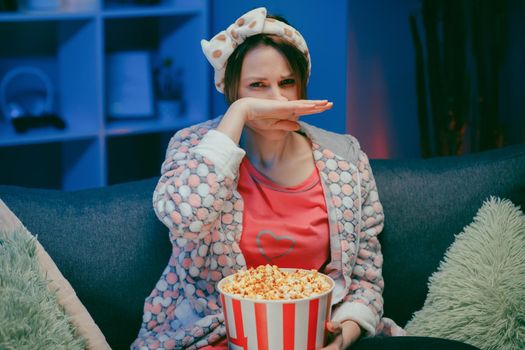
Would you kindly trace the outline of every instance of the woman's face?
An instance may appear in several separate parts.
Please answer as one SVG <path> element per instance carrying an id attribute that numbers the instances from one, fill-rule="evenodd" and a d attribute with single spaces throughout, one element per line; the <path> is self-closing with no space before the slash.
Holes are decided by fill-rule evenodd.
<path id="1" fill-rule="evenodd" d="M 248 52 L 244 58 L 241 71 L 239 85 L 239 98 L 248 97 L 255 97 L 265 99 L 286 100 L 290 101 L 299 99 L 296 81 L 292 71 L 284 55 L 272 47 L 264 45 L 259 45 Z"/>

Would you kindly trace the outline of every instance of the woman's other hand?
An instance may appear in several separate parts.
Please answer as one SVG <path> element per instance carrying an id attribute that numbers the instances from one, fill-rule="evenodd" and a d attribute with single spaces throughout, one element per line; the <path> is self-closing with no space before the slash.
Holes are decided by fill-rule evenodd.
<path id="1" fill-rule="evenodd" d="M 331 339 L 328 345 L 321 349 L 323 350 L 334 350 L 347 349 L 351 345 L 357 341 L 361 334 L 361 329 L 359 325 L 355 322 L 351 320 L 348 320 L 341 323 L 337 322 L 327 322 L 327 328 L 330 334 L 329 340 Z"/>

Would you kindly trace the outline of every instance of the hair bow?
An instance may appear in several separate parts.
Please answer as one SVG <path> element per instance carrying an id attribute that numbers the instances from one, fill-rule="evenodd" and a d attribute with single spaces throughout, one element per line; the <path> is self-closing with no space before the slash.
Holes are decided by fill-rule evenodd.
<path id="1" fill-rule="evenodd" d="M 225 30 L 218 33 L 209 41 L 201 40 L 201 47 L 207 59 L 213 67 L 215 72 L 214 77 L 216 90 L 224 94 L 224 77 L 227 61 L 238 45 L 244 42 L 248 37 L 262 33 L 275 35 L 284 38 L 299 49 L 306 56 L 308 63 L 308 76 L 310 75 L 311 67 L 311 61 L 307 45 L 303 37 L 296 29 L 289 25 L 272 18 L 267 18 L 267 10 L 263 6 L 250 11 L 241 16 Z"/>

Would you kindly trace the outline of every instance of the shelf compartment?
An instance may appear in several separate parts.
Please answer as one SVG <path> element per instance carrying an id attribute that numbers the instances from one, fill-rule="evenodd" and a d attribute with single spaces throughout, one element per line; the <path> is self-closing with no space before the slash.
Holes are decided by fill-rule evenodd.
<path id="1" fill-rule="evenodd" d="M 103 138 L 89 140 L 81 140 L 73 142 L 68 142 L 66 147 L 64 143 L 61 152 L 63 174 L 62 181 L 62 189 L 67 190 L 77 190 L 106 186 L 105 159 L 105 143 Z"/>
<path id="2" fill-rule="evenodd" d="M 61 189 L 61 174 L 60 151 L 61 147 L 60 143 L 51 143 L 43 145 L 38 148 L 38 153 L 35 153 L 35 149 L 31 146 L 3 147 L 0 148 L 0 164 L 3 164 L 0 173 L 0 184 L 7 185 L 14 185 L 27 187 Z"/>
<path id="3" fill-rule="evenodd" d="M 155 84 L 155 70 L 163 60 L 170 59 L 172 63 L 171 72 L 180 72 L 179 77 L 181 83 L 182 93 L 181 108 L 180 115 L 185 119 L 202 121 L 202 117 L 207 118 L 209 114 L 208 104 L 209 86 L 209 69 L 201 55 L 200 41 L 205 32 L 205 12 L 194 15 L 181 15 L 161 17 L 127 18 L 114 18 L 105 20 L 105 55 L 121 52 L 134 52 L 141 51 L 149 55 L 150 60 L 151 84 L 154 98 L 152 102 L 154 106 L 159 98 Z M 113 129 L 109 120 L 112 116 L 107 112 L 106 120 L 109 130 Z M 105 84 L 107 98 L 109 89 L 116 88 Z M 111 74 L 110 70 L 106 71 L 106 75 Z M 176 125 L 176 121 L 169 125 Z"/>
<path id="4" fill-rule="evenodd" d="M 188 13 L 174 15 L 165 13 L 161 15 L 132 17 L 124 17 L 106 18 L 104 22 L 105 30 L 105 52 L 109 53 L 122 51 L 145 50 L 157 51 L 161 47 L 161 43 L 175 35 L 177 31 L 198 14 Z M 191 36 L 193 36 L 197 39 L 196 33 Z"/>
<path id="5" fill-rule="evenodd" d="M 59 20 L 49 20 L 35 21 L 22 15 L 16 14 L 15 16 L 23 16 L 26 21 L 12 21 L 4 20 L 0 21 L 0 38 L 3 45 L 0 45 L 0 56 L 2 61 L 7 57 L 43 56 L 46 57 L 56 54 L 57 48 L 60 44 L 58 38 L 59 24 Z M 2 18 L 6 17 L 5 14 Z"/>
<path id="6" fill-rule="evenodd" d="M 170 134 L 150 134 L 130 137 L 128 136 L 109 139 L 107 144 L 108 154 L 107 164 L 108 170 L 108 185 L 148 178 L 160 175 L 161 164 L 163 161 L 166 148 L 169 141 Z"/>
<path id="7" fill-rule="evenodd" d="M 23 143 L 36 143 L 67 140 L 95 135 L 101 127 L 101 119 L 99 109 L 101 104 L 95 78 L 99 67 L 92 63 L 95 59 L 96 36 L 95 21 L 91 20 L 80 20 L 54 21 L 39 22 L 16 22 L 12 23 L 0 22 L 0 42 L 6 42 L 7 46 L 0 47 L 0 79 L 4 78 L 8 72 L 15 68 L 24 66 L 36 68 L 45 74 L 49 79 L 53 88 L 53 101 L 51 110 L 47 112 L 56 114 L 66 122 L 66 130 L 61 130 L 52 128 L 38 129 L 33 129 L 23 134 L 16 133 L 7 116 L 0 115 L 0 145 L 11 145 Z"/>
<path id="8" fill-rule="evenodd" d="M 0 147 L 0 163 L 6 165 L 2 168 L 10 170 L 0 172 L 0 183 L 7 185 L 68 190 L 76 190 L 103 186 L 105 179 L 103 175 L 102 161 L 100 159 L 101 150 L 99 142 L 95 139 L 70 142 L 55 142 L 39 145 L 38 150 L 30 145 Z"/>

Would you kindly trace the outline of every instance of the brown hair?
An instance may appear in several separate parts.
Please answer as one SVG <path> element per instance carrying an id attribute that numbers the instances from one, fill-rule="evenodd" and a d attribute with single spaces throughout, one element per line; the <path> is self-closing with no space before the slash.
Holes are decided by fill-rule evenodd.
<path id="1" fill-rule="evenodd" d="M 306 56 L 296 47 L 291 43 L 280 37 L 268 34 L 257 34 L 246 39 L 242 44 L 237 47 L 229 58 L 226 65 L 224 82 L 225 86 L 224 90 L 224 94 L 228 104 L 231 104 L 238 99 L 239 84 L 243 60 L 248 52 L 259 45 L 263 45 L 272 47 L 285 56 L 289 64 L 296 81 L 298 95 L 300 99 L 306 99 L 306 88 L 308 77 L 308 62 Z M 274 16 L 268 16 L 266 17 L 276 19 L 288 24 L 282 17 Z"/>

